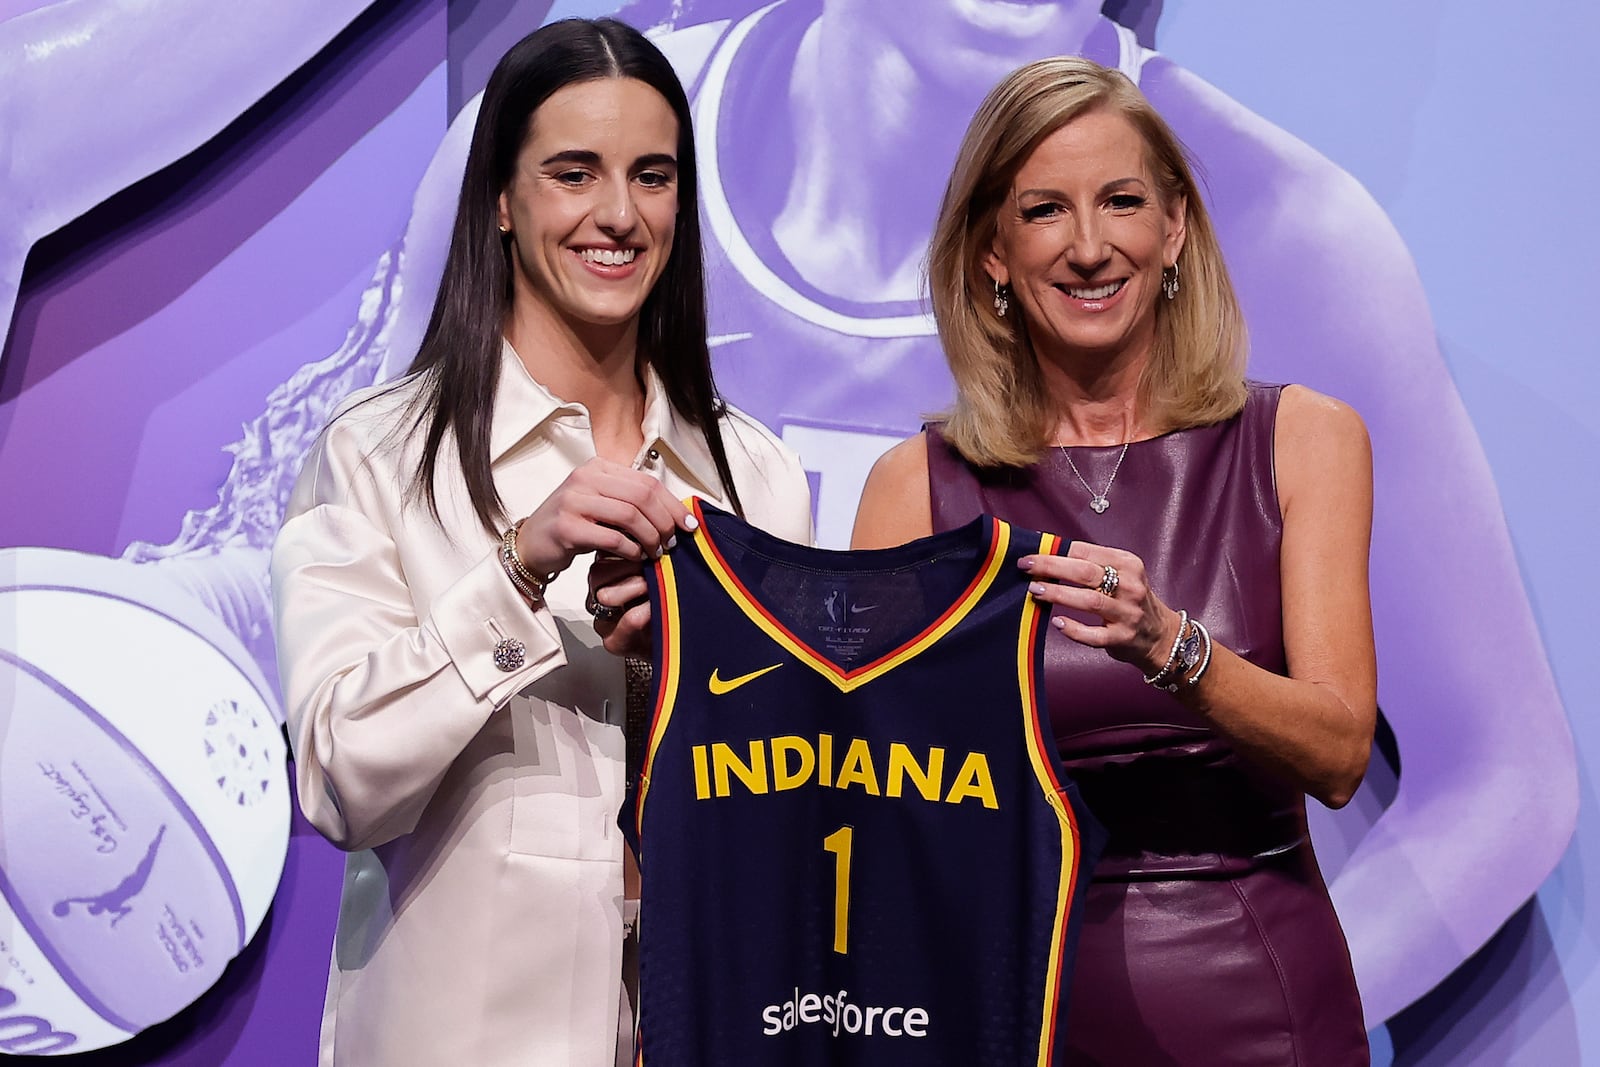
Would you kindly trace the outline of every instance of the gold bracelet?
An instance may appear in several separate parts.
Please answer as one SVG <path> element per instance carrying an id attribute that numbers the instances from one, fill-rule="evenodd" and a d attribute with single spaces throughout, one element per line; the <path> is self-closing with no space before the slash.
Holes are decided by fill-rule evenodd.
<path id="1" fill-rule="evenodd" d="M 517 590 L 531 605 L 536 606 L 543 603 L 547 587 L 557 576 L 557 572 L 552 572 L 542 579 L 529 570 L 516 550 L 516 540 L 523 520 L 518 520 L 503 533 L 501 540 L 500 560 L 507 576 Z"/>

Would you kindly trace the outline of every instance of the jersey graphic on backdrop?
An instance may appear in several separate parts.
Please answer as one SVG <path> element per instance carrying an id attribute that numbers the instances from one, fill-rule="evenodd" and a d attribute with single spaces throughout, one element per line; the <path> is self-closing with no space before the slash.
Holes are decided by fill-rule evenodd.
<path id="1" fill-rule="evenodd" d="M 783 542 L 696 500 L 700 531 L 648 573 L 657 635 L 653 713 L 628 825 L 644 878 L 640 933 L 639 1064 L 646 1065 L 1049 1064 L 1058 1056 L 1083 887 L 1099 850 L 1101 832 L 1060 769 L 1037 682 L 1048 617 L 1028 595 L 1020 557 L 1063 550 L 1062 541 L 990 518 L 894 549 L 837 553 Z"/>

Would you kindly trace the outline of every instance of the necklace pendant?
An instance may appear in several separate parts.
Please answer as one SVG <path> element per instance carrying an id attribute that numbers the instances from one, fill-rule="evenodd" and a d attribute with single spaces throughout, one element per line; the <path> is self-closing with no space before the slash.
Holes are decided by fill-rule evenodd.
<path id="1" fill-rule="evenodd" d="M 1126 456 L 1130 442 L 1125 441 L 1103 490 L 1097 493 L 1084 478 L 1074 462 L 1065 445 L 1057 445 L 1073 474 L 1090 497 L 1089 503 L 1092 510 L 1097 514 L 1104 513 L 1110 506 L 1108 496 L 1123 460 Z"/>

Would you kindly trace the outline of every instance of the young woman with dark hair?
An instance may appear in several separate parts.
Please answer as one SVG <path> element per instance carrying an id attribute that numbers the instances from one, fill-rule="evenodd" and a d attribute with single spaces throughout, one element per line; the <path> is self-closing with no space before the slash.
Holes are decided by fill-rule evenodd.
<path id="1" fill-rule="evenodd" d="M 507 52 L 491 78 L 474 131 L 442 283 L 421 348 L 406 378 L 347 403 L 308 457 L 273 552 L 276 627 L 301 806 L 313 825 L 350 854 L 323 1029 L 322 1063 L 610 1063 L 628 1058 L 630 1022 L 621 982 L 627 903 L 618 810 L 623 798 L 624 653 L 643 650 L 650 616 L 640 569 L 694 523 L 680 500 L 699 494 L 790 540 L 810 538 L 809 489 L 797 459 L 761 426 L 720 402 L 708 358 L 692 131 L 686 97 L 669 64 L 642 35 L 617 21 L 565 21 L 540 29 Z"/>

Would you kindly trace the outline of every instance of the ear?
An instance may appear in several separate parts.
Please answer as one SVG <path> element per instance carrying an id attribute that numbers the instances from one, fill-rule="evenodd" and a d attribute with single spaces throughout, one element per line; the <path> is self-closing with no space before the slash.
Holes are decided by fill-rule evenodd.
<path id="1" fill-rule="evenodd" d="M 509 232 L 513 229 L 512 219 L 509 207 L 509 190 L 502 192 L 497 199 L 497 225 L 502 232 Z"/>
<path id="2" fill-rule="evenodd" d="M 989 250 L 984 253 L 981 258 L 981 265 L 992 281 L 1001 286 L 1009 285 L 1009 271 L 1002 249 L 998 232 L 997 231 L 991 242 Z"/>
<path id="3" fill-rule="evenodd" d="M 1165 213 L 1166 233 L 1163 252 L 1165 265 L 1170 266 L 1177 262 L 1186 241 L 1187 197 L 1180 196 L 1167 206 Z"/>

